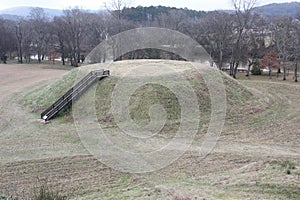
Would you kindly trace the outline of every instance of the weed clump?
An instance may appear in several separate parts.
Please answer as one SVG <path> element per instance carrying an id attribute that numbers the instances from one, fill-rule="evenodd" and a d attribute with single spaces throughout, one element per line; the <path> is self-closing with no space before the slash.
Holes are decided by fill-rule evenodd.
<path id="1" fill-rule="evenodd" d="M 67 197 L 51 190 L 47 185 L 42 185 L 38 190 L 34 192 L 32 199 L 35 200 L 67 200 Z"/>

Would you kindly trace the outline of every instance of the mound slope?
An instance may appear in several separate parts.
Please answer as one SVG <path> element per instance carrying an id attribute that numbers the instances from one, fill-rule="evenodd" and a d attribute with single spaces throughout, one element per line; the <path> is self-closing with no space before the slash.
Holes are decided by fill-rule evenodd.
<path id="1" fill-rule="evenodd" d="M 25 96 L 25 101 L 27 106 L 38 113 L 52 103 L 58 98 L 81 78 L 91 70 L 102 69 L 106 69 L 110 70 L 112 76 L 99 82 L 96 86 L 95 105 L 98 120 L 104 127 L 115 127 L 114 117 L 111 111 L 112 96 L 116 86 L 122 78 L 130 82 L 136 82 L 144 79 L 143 74 L 135 75 L 135 70 L 153 66 L 161 66 L 161 69 L 165 66 L 172 68 L 172 70 L 161 70 L 153 73 L 150 77 L 155 77 L 164 82 L 180 85 L 183 93 L 185 86 L 181 79 L 177 79 L 176 74 L 188 81 L 197 97 L 199 108 L 201 115 L 201 126 L 204 130 L 209 121 L 211 108 L 210 94 L 204 79 L 201 76 L 201 72 L 197 71 L 191 63 L 182 61 L 154 60 L 140 60 L 136 61 L 122 61 L 109 64 L 96 64 L 74 69 L 59 79 L 45 87 L 31 92 Z M 170 134 L 176 130 L 180 121 L 181 108 L 176 95 L 168 87 L 157 84 L 153 84 L 149 82 L 137 88 L 130 98 L 129 105 L 130 116 L 138 125 L 147 125 L 150 121 L 149 111 L 153 105 L 160 105 L 165 109 L 167 120 L 162 133 Z M 233 120 L 236 118 L 242 118 L 252 112 L 258 112 L 261 108 L 257 97 L 244 86 L 224 73 L 220 71 L 225 87 L 226 92 L 227 120 Z M 187 94 L 186 99 L 192 98 Z M 62 114 L 59 116 L 64 116 L 67 114 Z M 146 72 L 144 75 L 149 76 Z M 83 95 L 88 96 L 89 94 Z"/>

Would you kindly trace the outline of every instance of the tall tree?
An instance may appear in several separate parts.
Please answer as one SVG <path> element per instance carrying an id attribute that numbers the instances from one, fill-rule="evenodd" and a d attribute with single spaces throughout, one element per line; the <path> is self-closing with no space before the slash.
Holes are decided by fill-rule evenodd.
<path id="1" fill-rule="evenodd" d="M 287 61 L 292 57 L 293 51 L 293 46 L 294 40 L 292 36 L 293 31 L 293 27 L 292 23 L 293 19 L 291 17 L 281 16 L 283 17 L 278 17 L 273 20 L 273 25 L 274 41 L 276 45 L 277 49 L 279 53 L 280 63 L 283 67 L 284 71 L 283 80 L 286 80 Z"/>
<path id="2" fill-rule="evenodd" d="M 236 31 L 234 44 L 232 50 L 231 67 L 230 74 L 235 78 L 236 78 L 237 70 L 240 64 L 243 60 L 243 55 L 246 55 L 245 48 L 245 44 L 247 40 L 246 37 L 253 18 L 252 11 L 258 0 L 232 0 L 232 3 L 235 9 L 235 20 L 236 18 L 235 27 Z"/>
<path id="3" fill-rule="evenodd" d="M 44 9 L 40 8 L 36 7 L 38 8 L 33 8 L 31 9 L 29 17 L 32 25 L 32 30 L 33 44 L 35 48 L 36 53 L 38 58 L 38 62 L 40 63 L 42 59 L 42 56 L 46 54 L 47 46 L 47 42 L 49 38 L 47 27 L 48 27 L 47 24 L 49 20 L 45 12 L 44 13 Z"/>
<path id="4" fill-rule="evenodd" d="M 68 47 L 70 50 L 70 55 L 71 65 L 75 67 L 78 67 L 78 63 L 80 62 L 81 50 L 81 46 L 83 41 L 86 34 L 87 26 L 86 26 L 88 18 L 87 19 L 87 14 L 83 11 L 77 8 L 73 8 L 75 9 L 64 10 L 64 20 L 66 31 L 65 33 L 67 34 L 69 39 L 68 39 L 67 43 Z"/>
<path id="5" fill-rule="evenodd" d="M 0 57 L 2 62 L 5 64 L 8 56 L 7 53 L 14 51 L 16 46 L 15 40 L 13 32 L 13 28 L 12 23 L 10 20 L 4 20 L 0 18 L 0 36 L 1 34 L 0 41 Z"/>
<path id="6" fill-rule="evenodd" d="M 125 8 L 129 6 L 130 5 L 129 0 L 112 0 L 108 2 L 105 2 L 105 6 L 107 9 L 112 15 L 114 17 L 118 20 L 121 21 L 122 17 L 122 12 L 124 9 Z"/>
<path id="7" fill-rule="evenodd" d="M 63 65 L 65 65 L 66 58 L 67 58 L 69 53 L 67 49 L 67 43 L 68 37 L 66 28 L 67 26 L 66 22 L 65 22 L 63 17 L 55 17 L 53 20 L 53 28 L 55 41 L 57 42 L 56 50 L 60 53 L 61 57 L 61 62 L 62 60 Z"/>
<path id="8" fill-rule="evenodd" d="M 205 45 L 208 51 L 217 65 L 219 69 L 222 69 L 226 60 L 228 61 L 230 51 L 232 43 L 233 29 L 233 24 L 232 15 L 227 13 L 215 11 L 207 13 L 203 18 L 199 19 L 199 29 L 201 30 L 200 35 L 200 40 L 199 42 Z"/>
<path id="9" fill-rule="evenodd" d="M 294 21 L 294 33 L 295 43 L 294 41 L 295 47 L 294 55 L 295 67 L 294 78 L 295 82 L 298 82 L 298 65 L 300 61 L 300 11 L 297 15 L 297 20 Z"/>
<path id="10" fill-rule="evenodd" d="M 92 49 L 97 45 L 108 38 L 111 34 L 112 32 L 111 28 L 112 29 L 111 23 L 113 19 L 113 18 L 109 13 L 105 12 L 100 12 L 102 13 L 94 14 L 90 14 L 89 16 L 88 29 L 88 41 L 86 41 L 88 47 L 86 48 L 91 49 Z M 105 62 L 106 58 L 106 55 L 99 55 L 101 58 L 101 62 Z"/>
<path id="11" fill-rule="evenodd" d="M 30 57 L 31 53 L 32 42 L 31 25 L 27 20 L 23 19 L 19 19 L 19 20 L 15 22 L 15 33 L 17 45 L 18 57 L 18 63 L 22 64 L 23 62 L 23 57 L 25 57 L 28 62 L 30 61 Z"/>
<path id="12" fill-rule="evenodd" d="M 158 27 L 167 28 L 178 31 L 183 31 L 183 27 L 187 20 L 189 18 L 183 10 L 171 10 L 166 13 L 162 13 L 156 18 Z"/>
<path id="13" fill-rule="evenodd" d="M 112 25 L 113 26 L 115 27 L 115 33 L 112 35 L 119 33 L 123 31 L 125 31 L 124 28 L 125 24 L 127 24 L 127 20 L 123 17 L 123 12 L 130 4 L 129 0 L 110 0 L 109 2 L 105 2 L 105 6 L 108 12 L 110 13 L 113 18 Z"/>
<path id="14" fill-rule="evenodd" d="M 253 17 L 253 23 L 252 23 L 249 31 L 248 31 L 246 43 L 246 47 L 248 47 L 246 50 L 246 54 L 248 67 L 246 76 L 250 76 L 250 73 L 251 67 L 257 63 L 258 59 L 262 58 L 265 54 L 266 52 L 271 51 L 267 49 L 272 45 L 268 41 L 267 39 L 272 35 L 267 31 L 269 30 L 268 23 L 269 25 L 268 20 L 267 18 L 263 16 L 258 14 L 254 14 Z"/>

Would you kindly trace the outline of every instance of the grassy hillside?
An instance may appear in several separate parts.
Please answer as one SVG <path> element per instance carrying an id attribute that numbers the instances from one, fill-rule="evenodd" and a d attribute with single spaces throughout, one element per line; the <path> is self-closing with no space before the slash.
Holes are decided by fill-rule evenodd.
<path id="1" fill-rule="evenodd" d="M 97 69 L 105 68 L 110 70 L 112 76 L 103 80 L 98 82 L 96 96 L 96 104 L 97 116 L 100 123 L 105 126 L 111 127 L 115 126 L 113 116 L 110 110 L 111 106 L 111 101 L 115 86 L 123 75 L 138 65 L 150 64 L 167 65 L 174 67 L 188 83 L 192 86 L 194 91 L 197 96 L 199 106 L 199 110 L 201 114 L 201 126 L 204 127 L 209 122 L 211 110 L 210 94 L 203 78 L 191 67 L 190 63 L 176 61 L 156 60 L 148 61 L 142 60 L 140 61 L 128 61 L 116 62 L 109 66 L 102 64 L 91 65 L 74 69 L 60 79 L 45 87 L 34 91 L 25 96 L 25 104 L 32 110 L 38 113 L 50 105 L 89 71 Z M 130 99 L 129 108 L 131 117 L 137 124 L 144 125 L 148 124 L 150 120 L 149 109 L 154 105 L 162 105 L 166 111 L 167 117 L 166 124 L 162 132 L 173 132 L 177 129 L 180 122 L 181 107 L 175 94 L 168 87 L 157 84 L 147 84 L 137 89 Z M 223 73 L 221 75 L 225 84 L 227 100 L 227 119 L 239 117 L 242 118 L 245 116 L 245 112 L 249 112 L 249 109 L 256 105 L 257 99 L 253 94 L 240 84 Z M 160 74 L 157 78 L 168 82 L 174 81 L 170 84 L 178 84 L 184 87 L 186 83 L 180 79 L 175 82 L 173 79 L 175 75 L 171 73 L 169 74 Z M 144 77 L 129 77 L 133 82 Z M 192 98 L 187 95 L 186 98 Z M 59 115 L 64 116 L 65 114 Z"/>
<path id="2" fill-rule="evenodd" d="M 79 152 L 81 156 L 25 161 L 17 163 L 11 163 L 0 166 L 0 176 L 4 195 L 15 194 L 15 190 L 21 188 L 30 191 L 30 187 L 36 183 L 36 177 L 46 177 L 54 191 L 59 191 L 71 198 L 88 199 L 200 199 L 299 199 L 299 111 L 299 99 L 300 89 L 297 84 L 283 83 L 279 81 L 257 79 L 253 76 L 249 79 L 236 81 L 221 72 L 226 89 L 227 110 L 226 123 L 221 136 L 213 152 L 203 160 L 199 155 L 198 148 L 202 144 L 201 137 L 195 139 L 191 148 L 175 162 L 156 172 L 144 174 L 122 173 L 106 166 L 101 161 L 89 155 L 84 156 L 86 152 Z M 53 102 L 76 82 L 76 77 L 80 78 L 90 70 L 102 68 L 111 70 L 112 76 L 101 81 L 93 87 L 76 103 L 91 98 L 95 88 L 97 120 L 113 139 L 119 139 L 114 132 L 116 124 L 110 109 L 115 89 L 122 77 L 137 66 L 150 65 L 167 65 L 177 70 L 188 82 L 193 88 L 198 98 L 199 108 L 201 116 L 199 135 L 206 130 L 211 110 L 211 103 L 207 86 L 199 73 L 192 69 L 190 63 L 160 60 L 119 61 L 109 66 L 98 64 L 75 69 L 63 77 L 42 88 L 30 92 L 24 97 L 26 105 L 31 109 L 35 109 L 37 118 L 42 109 Z M 28 119 L 11 123 L 16 129 L 17 142 L 11 139 L 5 140 L 4 148 L 16 150 L 23 152 L 29 149 L 31 153 L 39 152 L 44 153 L 43 148 L 51 148 L 56 156 L 59 151 L 52 145 L 60 145 L 65 148 L 69 148 L 70 144 L 81 145 L 76 129 L 71 122 L 67 122 L 63 119 L 72 120 L 74 109 L 70 112 L 64 113 L 45 126 L 34 123 L 25 123 Z M 163 129 L 153 140 L 160 142 L 167 139 L 172 135 L 179 125 L 181 109 L 178 99 L 170 89 L 161 85 L 148 83 L 134 91 L 129 102 L 130 117 L 138 124 L 143 125 L 149 123 L 151 106 L 159 104 L 163 106 L 166 112 L 167 120 Z M 170 73 L 158 74 L 156 78 L 167 82 L 173 78 L 174 74 Z M 133 83 L 144 76 L 130 76 L 126 78 Z M 126 146 L 126 141 L 118 140 L 120 147 Z M 185 82 L 178 79 L 176 83 L 185 86 Z M 179 149 L 170 149 L 176 154 Z M 185 141 L 180 138 L 176 144 Z M 25 117 L 29 114 L 22 109 Z M 186 94 L 186 99 L 192 98 Z M 39 148 L 32 148 L 35 144 Z M 18 127 L 17 122 L 23 125 Z M 32 114 L 30 119 L 35 119 Z"/>

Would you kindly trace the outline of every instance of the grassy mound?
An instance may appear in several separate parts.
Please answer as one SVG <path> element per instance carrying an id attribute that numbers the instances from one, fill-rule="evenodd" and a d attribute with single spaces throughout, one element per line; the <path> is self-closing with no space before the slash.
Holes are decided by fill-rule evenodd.
<path id="1" fill-rule="evenodd" d="M 96 64 L 74 69 L 60 79 L 47 86 L 37 90 L 33 91 L 25 96 L 25 101 L 27 106 L 39 112 L 50 105 L 73 85 L 82 77 L 90 71 L 98 69 L 109 69 L 112 76 L 103 80 L 98 83 L 96 93 L 96 106 L 98 121 L 102 124 L 108 127 L 114 127 L 115 125 L 113 116 L 110 110 L 111 106 L 111 101 L 113 92 L 116 85 L 122 76 L 137 66 L 144 65 L 165 65 L 172 66 L 192 87 L 198 99 L 199 108 L 201 115 L 201 126 L 205 128 L 210 119 L 211 109 L 210 95 L 206 84 L 202 77 L 195 71 L 190 63 L 186 62 L 159 60 L 140 60 L 138 61 L 126 61 L 116 62 L 110 65 L 104 64 Z M 166 124 L 162 132 L 173 132 L 178 128 L 180 121 L 181 107 L 175 94 L 167 87 L 157 84 L 145 84 L 133 93 L 130 99 L 129 108 L 131 118 L 138 124 L 145 125 L 150 122 L 149 110 L 151 106 L 159 104 L 164 107 L 167 115 L 167 119 Z M 256 106 L 258 99 L 249 91 L 238 82 L 232 79 L 225 74 L 221 73 L 225 85 L 227 100 L 227 118 L 242 117 Z M 160 80 L 168 81 L 174 79 L 174 74 L 170 73 L 163 73 L 158 75 Z M 143 79 L 143 77 L 128 76 L 133 82 L 137 79 Z M 180 80 L 173 83 L 184 86 L 185 83 Z M 190 98 L 188 95 L 186 98 Z"/>

